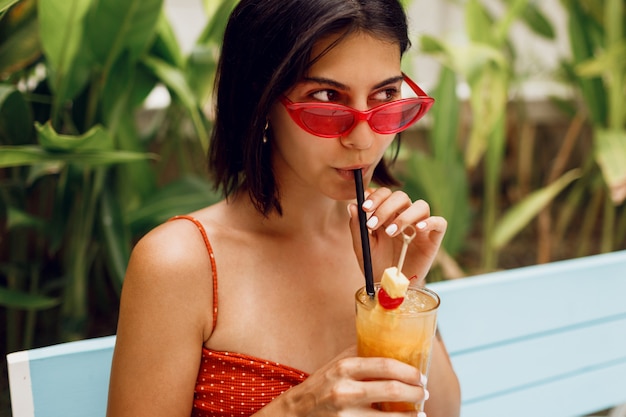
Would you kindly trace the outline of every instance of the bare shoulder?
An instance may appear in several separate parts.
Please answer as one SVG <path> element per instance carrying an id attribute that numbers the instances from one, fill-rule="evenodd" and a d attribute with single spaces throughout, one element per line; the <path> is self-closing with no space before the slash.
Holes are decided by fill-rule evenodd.
<path id="1" fill-rule="evenodd" d="M 199 270 L 208 271 L 203 267 L 210 264 L 208 251 L 198 225 L 189 220 L 172 220 L 160 225 L 142 237 L 133 249 L 129 265 L 129 273 L 138 272 L 147 279 L 157 279 L 162 278 L 169 280 L 167 276 L 176 277 L 179 284 L 181 279 L 186 280 L 186 278 L 193 279 L 196 274 L 194 272 Z"/>
<path id="2" fill-rule="evenodd" d="M 182 320 L 197 328 L 206 337 L 211 331 L 210 327 L 212 322 L 213 278 L 209 254 L 199 227 L 192 221 L 181 219 L 166 222 L 153 229 L 140 239 L 133 250 L 126 274 L 122 294 L 122 305 L 125 310 L 131 309 L 154 318 L 162 316 L 162 322 Z"/>

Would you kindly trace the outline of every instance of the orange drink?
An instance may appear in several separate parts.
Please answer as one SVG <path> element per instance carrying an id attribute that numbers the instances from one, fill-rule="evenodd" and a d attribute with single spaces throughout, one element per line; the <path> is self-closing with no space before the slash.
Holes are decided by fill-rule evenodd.
<path id="1" fill-rule="evenodd" d="M 387 357 L 396 359 L 416 367 L 422 374 L 427 375 L 429 366 L 433 339 L 435 335 L 437 311 L 440 301 L 438 295 L 432 291 L 424 288 L 409 287 L 404 300 L 398 308 L 389 310 L 381 307 L 376 298 L 372 299 L 366 292 L 366 288 L 362 288 L 355 294 L 356 306 L 356 322 L 358 355 L 364 357 Z M 422 411 L 423 404 L 419 404 L 396 402 L 374 404 L 375 408 L 385 411 Z M 376 292 L 379 292 L 379 285 L 376 285 Z"/>

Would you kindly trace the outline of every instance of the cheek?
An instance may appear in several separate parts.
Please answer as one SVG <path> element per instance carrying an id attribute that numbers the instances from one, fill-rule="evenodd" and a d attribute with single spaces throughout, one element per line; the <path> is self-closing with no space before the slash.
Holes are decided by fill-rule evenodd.
<path id="1" fill-rule="evenodd" d="M 275 106 L 270 115 L 270 121 L 275 149 L 288 159 L 297 158 L 306 158 L 312 156 L 322 148 L 326 139 L 321 139 L 306 132 L 295 123 L 281 105 Z"/>
<path id="2" fill-rule="evenodd" d="M 382 158 L 385 154 L 385 153 L 393 143 L 393 142 L 397 135 L 393 134 L 394 135 L 379 135 L 378 141 L 379 149 L 378 148 L 379 157 Z"/>

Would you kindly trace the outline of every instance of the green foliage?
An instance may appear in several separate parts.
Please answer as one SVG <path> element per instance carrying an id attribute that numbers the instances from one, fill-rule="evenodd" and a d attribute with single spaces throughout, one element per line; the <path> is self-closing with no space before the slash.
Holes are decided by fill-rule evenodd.
<path id="1" fill-rule="evenodd" d="M 562 0 L 561 2 L 568 14 L 568 31 L 572 55 L 572 59 L 563 63 L 570 80 L 578 89 L 593 128 L 594 152 L 590 156 L 590 163 L 596 163 L 600 170 L 589 170 L 587 175 L 592 177 L 584 184 L 597 184 L 594 177 L 601 175 L 606 188 L 595 188 L 590 191 L 607 195 L 603 219 L 603 249 L 608 251 L 614 247 L 614 241 L 620 237 L 616 234 L 617 208 L 626 200 L 626 106 L 623 101 L 626 91 L 626 61 L 624 57 L 626 50 L 626 8 L 622 0 L 582 1 Z M 572 204 L 584 205 L 584 201 L 578 200 Z"/>
<path id="2" fill-rule="evenodd" d="M 4 221 L 0 258 L 0 306 L 6 308 L 7 349 L 14 350 L 36 344 L 34 328 L 59 323 L 59 328 L 46 329 L 48 342 L 84 337 L 95 305 L 115 306 L 133 243 L 144 233 L 173 215 L 188 212 L 215 202 L 218 198 L 202 172 L 203 161 L 198 158 L 206 150 L 211 122 L 201 110 L 210 101 L 223 28 L 237 0 L 204 0 L 207 23 L 188 56 L 182 53 L 160 0 L 0 0 L 0 216 Z M 443 66 L 438 85 L 431 93 L 437 101 L 429 116 L 432 120 L 426 150 L 404 150 L 401 175 L 411 196 L 428 200 L 434 213 L 444 216 L 450 223 L 443 247 L 453 257 L 466 249 L 468 235 L 474 221 L 473 204 L 480 199 L 482 211 L 482 269 L 497 269 L 499 252 L 561 196 L 564 200 L 554 232 L 558 236 L 586 210 L 580 226 L 580 255 L 584 254 L 596 219 L 602 217 L 603 250 L 611 250 L 617 240 L 626 236 L 626 216 L 617 217 L 626 192 L 626 106 L 625 13 L 623 0 L 561 0 L 567 14 L 572 59 L 562 63 L 563 73 L 581 96 L 593 130 L 593 152 L 579 169 L 557 171 L 506 209 L 499 207 L 503 185 L 502 170 L 507 152 L 508 103 L 515 80 L 516 52 L 509 38 L 511 25 L 522 21 L 533 33 L 549 41 L 557 35 L 535 0 L 502 0 L 498 16 L 479 0 L 463 1 L 468 42 L 460 44 L 427 36 L 420 37 L 421 51 L 437 58 Z M 470 88 L 469 107 L 473 121 L 464 132 L 456 84 L 464 80 Z M 166 87 L 172 101 L 165 109 L 148 110 L 144 103 L 156 86 Z M 473 196 L 472 179 L 477 176 L 482 196 Z M 572 116 L 582 113 L 577 105 L 563 102 Z"/>
<path id="3" fill-rule="evenodd" d="M 163 9 L 162 0 L 26 0 L 0 1 L 0 139 L 0 215 L 6 219 L 6 235 L 0 243 L 9 249 L 0 259 L 0 306 L 7 307 L 8 350 L 29 347 L 34 341 L 37 311 L 50 310 L 61 327 L 47 330 L 54 341 L 85 337 L 92 311 L 89 300 L 100 299 L 96 304 L 116 306 L 117 299 L 102 300 L 108 292 L 117 298 L 133 242 L 148 230 L 172 215 L 192 211 L 219 199 L 205 179 L 195 156 L 206 146 L 210 124 L 200 109 L 210 97 L 211 72 L 201 81 L 202 70 L 215 67 L 216 54 L 183 56 Z M 167 88 L 173 100 L 166 109 L 152 112 L 143 106 L 150 92 L 159 84 Z M 219 44 L 220 28 L 208 28 L 200 45 Z M 172 179 L 164 174 L 173 160 L 186 175 Z M 139 113 L 156 126 L 165 126 L 164 131 L 147 129 L 136 120 Z M 161 143 L 165 136 L 177 146 Z M 152 150 L 165 150 L 159 158 Z M 233 1 L 223 1 L 231 8 Z"/>
<path id="4" fill-rule="evenodd" d="M 432 212 L 447 219 L 448 227 L 443 245 L 448 255 L 455 256 L 463 249 L 471 221 L 468 178 L 463 161 L 463 155 L 457 144 L 460 116 L 460 103 L 456 95 L 456 76 L 449 68 L 443 68 L 438 85 L 432 94 L 436 102 L 430 113 L 433 123 L 428 139 L 429 147 L 432 151 L 430 154 L 417 150 L 411 152 L 407 159 L 402 175 L 406 191 L 413 199 L 422 198 L 429 202 Z"/>

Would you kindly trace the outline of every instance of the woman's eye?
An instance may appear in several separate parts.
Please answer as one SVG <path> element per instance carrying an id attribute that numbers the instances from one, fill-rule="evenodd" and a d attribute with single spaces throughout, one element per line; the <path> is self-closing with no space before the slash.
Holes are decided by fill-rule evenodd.
<path id="1" fill-rule="evenodd" d="M 339 96 L 339 95 L 336 91 L 330 90 L 321 90 L 312 94 L 313 98 L 314 98 L 319 101 L 324 102 L 334 102 L 338 100 Z"/>
<path id="2" fill-rule="evenodd" d="M 400 98 L 399 89 L 395 88 L 388 88 L 378 92 L 373 96 L 373 100 L 380 101 L 391 101 Z"/>

